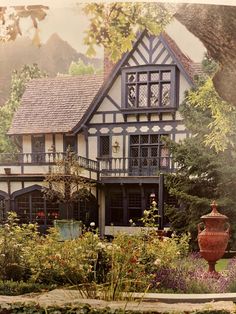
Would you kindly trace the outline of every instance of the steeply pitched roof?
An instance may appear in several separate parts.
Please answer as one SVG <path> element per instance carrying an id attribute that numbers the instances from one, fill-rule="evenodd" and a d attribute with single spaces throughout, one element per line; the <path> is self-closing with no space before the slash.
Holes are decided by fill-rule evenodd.
<path id="1" fill-rule="evenodd" d="M 18 134 L 29 134 L 52 133 L 63 133 L 70 132 L 75 125 L 80 121 L 102 84 L 103 80 L 103 75 L 85 75 L 83 76 L 62 76 L 54 78 L 35 79 L 29 82 L 22 98 L 21 104 L 15 115 L 10 129 L 8 133 L 9 135 Z"/>
<path id="2" fill-rule="evenodd" d="M 174 58 L 175 58 L 178 65 L 181 69 L 188 77 L 188 79 L 190 79 L 189 83 L 194 84 L 194 79 L 196 75 L 202 74 L 202 68 L 200 63 L 195 63 L 187 56 L 183 53 L 177 45 L 175 41 L 165 32 L 161 33 L 161 38 L 163 38 L 165 43 L 169 49 L 171 49 L 172 54 Z"/>

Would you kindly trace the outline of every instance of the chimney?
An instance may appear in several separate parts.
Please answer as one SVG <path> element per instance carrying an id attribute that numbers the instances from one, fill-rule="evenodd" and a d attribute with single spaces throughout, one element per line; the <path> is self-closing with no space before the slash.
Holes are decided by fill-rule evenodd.
<path id="1" fill-rule="evenodd" d="M 104 80 L 106 80 L 109 76 L 112 71 L 113 67 L 114 69 L 115 64 L 109 57 L 108 51 L 105 48 L 104 55 Z"/>

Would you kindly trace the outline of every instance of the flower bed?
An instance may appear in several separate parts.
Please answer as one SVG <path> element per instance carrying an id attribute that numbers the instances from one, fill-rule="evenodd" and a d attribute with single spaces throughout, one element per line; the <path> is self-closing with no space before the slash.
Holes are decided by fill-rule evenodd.
<path id="1" fill-rule="evenodd" d="M 51 287 L 60 286 L 73 286 L 78 288 L 83 296 L 90 298 L 102 298 L 108 300 L 121 299 L 123 292 L 166 292 L 199 293 L 224 292 L 236 292 L 236 260 L 232 259 L 228 265 L 228 269 L 221 273 L 219 277 L 210 276 L 206 273 L 207 265 L 199 256 L 188 255 L 188 236 L 159 239 L 154 229 L 146 229 L 135 235 L 117 234 L 112 242 L 100 239 L 96 232 L 85 232 L 79 238 L 62 242 L 58 241 L 58 232 L 53 228 L 47 236 L 42 236 L 38 234 L 36 226 L 31 224 L 19 226 L 15 217 L 11 213 L 7 223 L 0 228 L 0 283 L 8 281 L 17 282 L 29 293 L 31 287 L 37 286 L 40 290 L 40 285 Z M 14 287 L 13 283 L 8 285 Z"/>

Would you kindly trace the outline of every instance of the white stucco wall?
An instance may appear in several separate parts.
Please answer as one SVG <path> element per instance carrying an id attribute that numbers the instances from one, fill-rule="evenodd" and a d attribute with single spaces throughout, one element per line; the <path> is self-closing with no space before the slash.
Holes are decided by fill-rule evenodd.
<path id="1" fill-rule="evenodd" d="M 63 134 L 56 134 L 55 137 L 55 144 L 56 152 L 63 152 Z"/>

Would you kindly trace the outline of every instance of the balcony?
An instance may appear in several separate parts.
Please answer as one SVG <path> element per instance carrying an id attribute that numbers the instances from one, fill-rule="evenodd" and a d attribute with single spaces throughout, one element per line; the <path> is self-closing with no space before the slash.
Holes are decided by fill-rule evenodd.
<path id="1" fill-rule="evenodd" d="M 111 182 L 111 178 L 129 178 L 144 177 L 148 178 L 153 177 L 158 177 L 161 172 L 171 172 L 174 170 L 174 166 L 172 162 L 171 157 L 134 157 L 130 158 L 98 158 L 99 163 L 100 177 L 101 181 Z"/>
<path id="2" fill-rule="evenodd" d="M 56 161 L 64 159 L 66 157 L 66 153 L 62 152 L 55 152 L 50 153 L 18 153 L 12 154 L 6 153 L 0 154 L 0 175 L 11 174 L 9 175 L 14 176 L 40 175 L 42 176 L 46 174 L 50 171 L 50 167 L 56 164 Z M 90 159 L 85 158 L 81 156 L 77 156 L 78 165 L 82 168 L 81 175 L 88 178 L 92 179 L 97 180 L 98 172 L 99 168 L 98 166 L 98 162 Z"/>
<path id="3" fill-rule="evenodd" d="M 81 156 L 77 156 L 77 160 L 79 165 L 82 169 L 81 175 L 88 178 L 105 182 L 120 182 L 120 179 L 126 179 L 130 178 L 134 181 L 136 177 L 145 178 L 148 183 L 152 177 L 155 181 L 161 172 L 173 172 L 175 167 L 170 157 L 143 157 L 121 158 L 100 158 L 96 161 Z M 66 153 L 62 152 L 56 153 L 34 153 L 0 154 L 0 176 L 4 177 L 8 174 L 12 175 L 21 176 L 34 175 L 43 176 L 50 171 L 50 167 L 56 164 L 56 161 L 65 158 Z"/>

